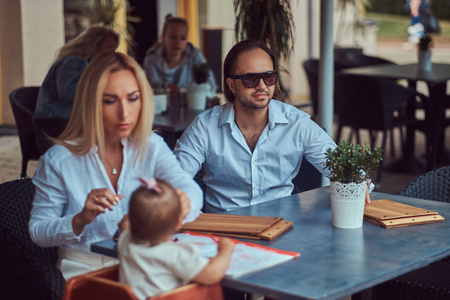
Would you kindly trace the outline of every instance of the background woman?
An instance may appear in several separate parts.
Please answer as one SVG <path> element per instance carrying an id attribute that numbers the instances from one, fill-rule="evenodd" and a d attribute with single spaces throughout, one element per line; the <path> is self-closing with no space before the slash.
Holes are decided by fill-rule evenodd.
<path id="1" fill-rule="evenodd" d="M 186 20 L 178 17 L 173 17 L 169 14 L 166 18 L 163 28 L 161 41 L 150 48 L 147 52 L 144 61 L 144 68 L 150 84 L 154 86 L 161 83 L 168 83 L 170 91 L 170 98 L 175 98 L 178 96 L 179 88 L 184 88 L 188 82 L 194 82 L 192 75 L 192 65 L 207 62 L 200 51 L 187 41 L 188 28 L 188 24 Z M 208 81 L 211 88 L 211 97 L 213 96 L 217 88 L 213 72 L 210 70 Z"/>
<path id="2" fill-rule="evenodd" d="M 166 181 L 176 188 L 182 202 L 184 217 L 193 209 L 186 220 L 193 220 L 201 209 L 203 199 L 201 190 L 189 175 L 181 169 L 177 160 L 161 137 L 151 133 L 152 128 L 154 104 L 151 90 L 144 73 L 140 67 L 132 58 L 120 53 L 110 53 L 97 56 L 87 67 L 81 78 L 75 97 L 74 106 L 68 125 L 54 146 L 41 157 L 33 182 L 36 186 L 36 190 L 29 228 L 32 239 L 40 246 L 60 246 L 58 266 L 66 279 L 73 276 L 114 264 L 115 260 L 90 253 L 90 244 L 94 242 L 112 237 L 119 223 L 128 211 L 130 196 L 135 189 L 140 186 L 139 177 L 157 177 Z"/>
<path id="3" fill-rule="evenodd" d="M 111 28 L 97 25 L 88 28 L 77 37 L 71 40 L 60 49 L 58 55 L 46 76 L 39 91 L 35 114 L 43 116 L 68 119 L 71 111 L 78 82 L 83 71 L 94 56 L 103 52 L 114 52 L 118 45 L 118 34 Z"/>

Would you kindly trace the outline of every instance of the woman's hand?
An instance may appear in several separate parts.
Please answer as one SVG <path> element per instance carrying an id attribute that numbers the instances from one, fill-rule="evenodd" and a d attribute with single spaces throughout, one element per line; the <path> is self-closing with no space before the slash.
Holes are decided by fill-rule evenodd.
<path id="1" fill-rule="evenodd" d="M 112 210 L 112 207 L 116 205 L 122 199 L 122 195 L 117 195 L 107 188 L 100 189 L 92 189 L 90 193 L 87 196 L 83 210 L 79 214 L 75 215 L 72 221 L 72 227 L 75 234 L 78 235 L 82 233 L 85 226 L 89 224 L 100 214 L 106 212 L 106 209 Z"/>
<path id="2" fill-rule="evenodd" d="M 184 219 L 190 213 L 191 209 L 190 199 L 189 198 L 186 193 L 185 193 L 179 189 L 176 189 L 175 191 L 179 198 L 181 203 L 181 207 L 182 217 Z"/>

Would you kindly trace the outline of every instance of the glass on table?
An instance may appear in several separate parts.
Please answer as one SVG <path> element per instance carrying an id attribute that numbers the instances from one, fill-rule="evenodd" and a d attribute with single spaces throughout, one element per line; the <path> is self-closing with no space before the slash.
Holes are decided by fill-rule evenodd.
<path id="1" fill-rule="evenodd" d="M 162 83 L 156 83 L 152 84 L 153 91 L 155 96 L 154 98 L 155 110 L 155 114 L 160 114 L 163 112 L 167 111 L 168 103 L 169 87 L 168 83 L 164 82 L 160 82 Z"/>

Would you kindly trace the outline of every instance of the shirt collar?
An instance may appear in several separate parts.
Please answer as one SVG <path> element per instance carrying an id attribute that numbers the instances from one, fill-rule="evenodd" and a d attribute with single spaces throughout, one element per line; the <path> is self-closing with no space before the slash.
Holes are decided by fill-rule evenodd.
<path id="1" fill-rule="evenodd" d="M 219 127 L 226 123 L 233 124 L 235 119 L 234 114 L 234 107 L 233 103 L 228 102 L 225 106 L 220 114 L 219 121 Z"/>
<path id="2" fill-rule="evenodd" d="M 128 144 L 128 137 L 125 137 L 121 139 L 121 144 L 123 145 L 124 149 L 126 149 Z M 92 147 L 90 152 L 93 153 L 97 153 L 98 151 L 98 145 L 95 145 L 95 143 Z"/>
<path id="3" fill-rule="evenodd" d="M 271 129 L 277 124 L 287 124 L 288 120 L 280 109 L 280 105 L 278 105 L 277 100 L 272 99 L 269 104 L 269 128 Z M 232 124 L 235 120 L 234 115 L 234 105 L 231 103 L 227 103 L 223 110 L 220 114 L 219 123 L 219 127 L 226 123 Z"/>
<path id="4" fill-rule="evenodd" d="M 289 122 L 284 114 L 280 108 L 281 106 L 277 100 L 272 99 L 269 104 L 269 128 L 272 129 L 275 125 L 276 124 L 285 124 L 289 123 Z"/>

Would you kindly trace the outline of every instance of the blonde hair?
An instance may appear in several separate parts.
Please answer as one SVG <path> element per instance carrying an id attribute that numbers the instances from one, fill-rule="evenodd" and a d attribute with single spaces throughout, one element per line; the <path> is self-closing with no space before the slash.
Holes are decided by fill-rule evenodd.
<path id="1" fill-rule="evenodd" d="M 181 212 L 181 202 L 173 187 L 166 182 L 156 179 L 157 187 L 161 189 L 161 192 L 141 186 L 132 194 L 129 205 L 129 211 L 130 229 L 133 242 L 140 244 L 148 242 L 152 244 L 158 242 L 166 235 L 171 235 L 175 233 L 180 222 Z"/>
<path id="2" fill-rule="evenodd" d="M 154 116 L 154 98 L 153 93 L 144 72 L 134 59 L 122 53 L 114 52 L 112 53 L 105 53 L 97 56 L 88 64 L 81 77 L 76 91 L 72 110 L 68 124 L 63 132 L 58 139 L 53 140 L 54 143 L 64 146 L 76 155 L 86 155 L 94 145 L 98 145 L 100 158 L 104 159 L 105 141 L 102 108 L 102 96 L 110 74 L 122 70 L 128 70 L 132 72 L 136 78 L 140 92 L 141 104 L 141 109 L 139 119 L 134 129 L 130 135 L 131 142 L 138 148 L 138 153 L 135 162 L 139 159 L 143 160 L 148 140 L 151 135 Z"/>
<path id="3" fill-rule="evenodd" d="M 116 49 L 119 41 L 119 36 L 112 28 L 104 26 L 98 25 L 93 25 L 85 30 L 78 36 L 70 41 L 60 48 L 56 59 L 54 60 L 57 61 L 70 55 L 78 56 L 83 58 L 92 59 L 97 53 L 97 46 L 107 38 L 112 37 L 116 40 Z"/>

